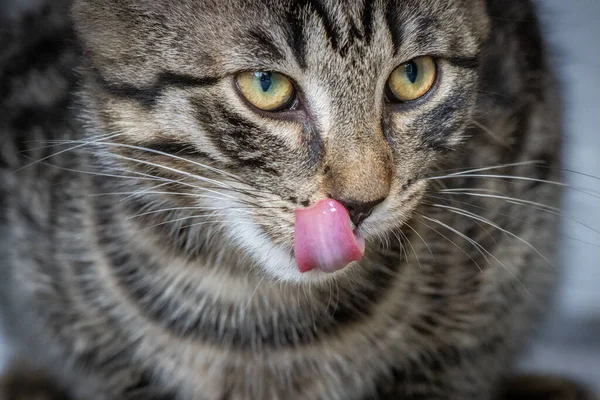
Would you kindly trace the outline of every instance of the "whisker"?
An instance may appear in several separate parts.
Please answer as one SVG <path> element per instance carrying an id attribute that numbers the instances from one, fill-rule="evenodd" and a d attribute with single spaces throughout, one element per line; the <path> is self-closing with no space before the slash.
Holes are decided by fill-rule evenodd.
<path id="1" fill-rule="evenodd" d="M 505 196 L 491 196 L 474 193 L 463 192 L 458 194 L 479 197 L 485 197 L 496 198 L 507 201 L 509 203 L 528 207 L 562 217 L 578 225 L 582 226 L 595 233 L 600 235 L 600 230 L 597 229 L 589 225 L 564 214 L 559 208 L 554 207 L 531 201 Z M 470 204 L 465 202 L 457 201 L 459 203 L 482 209 L 489 211 L 488 209 Z M 500 213 L 498 214 L 511 218 L 511 216 Z M 587 243 L 593 245 L 593 243 Z M 577 240 L 577 239 L 571 238 Z"/>
<path id="2" fill-rule="evenodd" d="M 125 148 L 156 154 L 182 161 L 192 164 L 222 175 L 227 176 L 236 180 L 243 183 L 238 176 L 214 167 L 201 163 L 182 157 L 171 154 L 157 150 L 133 145 L 117 143 L 107 142 L 102 142 L 99 144 L 110 146 Z"/>
<path id="3" fill-rule="evenodd" d="M 423 269 L 423 267 L 417 252 L 416 250 L 406 235 L 400 230 L 399 233 L 406 241 L 411 248 L 415 256 L 420 269 Z M 406 258 L 408 261 L 408 254 L 406 254 Z"/>
<path id="4" fill-rule="evenodd" d="M 573 222 L 581 225 L 586 228 L 591 230 L 596 233 L 600 234 L 600 231 L 595 229 L 590 226 L 559 213 L 556 214 L 550 211 L 535 207 L 532 207 L 535 209 L 557 215 L 572 221 Z M 523 219 L 519 218 L 500 212 L 495 212 L 500 216 L 526 224 L 527 224 L 533 227 L 540 228 L 537 224 L 532 223 Z M 600 248 L 600 244 L 590 242 L 586 241 L 567 235 L 563 233 L 559 233 L 558 235 L 567 239 L 573 240 L 581 243 L 595 247 Z M 488 208 L 461 201 L 456 200 L 452 198 L 452 202 L 464 205 L 475 208 L 481 210 L 491 212 L 492 210 Z M 438 196 L 426 195 L 437 200 L 444 198 Z M 531 207 L 533 206 L 527 205 L 523 205 L 527 207 Z"/>
<path id="5" fill-rule="evenodd" d="M 536 164 L 540 165 L 544 164 L 544 161 L 538 160 L 530 160 L 528 161 L 518 162 L 512 163 L 491 165 L 487 166 L 477 167 L 476 168 L 468 167 L 448 169 L 440 169 L 439 172 L 452 172 L 452 173 L 443 176 L 454 176 L 463 174 L 467 174 L 486 171 L 499 169 L 508 168 L 519 166 L 536 165 Z M 457 171 L 453 172 L 452 171 Z"/>
<path id="6" fill-rule="evenodd" d="M 136 175 L 136 176 L 119 175 L 74 169 L 58 166 L 43 161 L 43 165 L 44 165 L 66 171 L 77 173 L 121 179 L 131 179 L 141 181 L 165 182 L 163 184 L 154 186 L 154 189 L 164 186 L 170 183 L 174 184 L 177 183 L 197 189 L 201 191 L 204 190 L 204 187 L 190 184 L 179 181 L 173 181 L 163 177 L 159 177 L 141 172 L 124 169 L 120 170 L 124 172 Z M 280 209 L 285 207 L 270 207 L 260 206 L 244 199 L 237 199 L 237 201 L 254 206 L 262 208 L 276 208 Z M 138 194 L 147 193 L 152 194 L 146 190 L 148 189 L 143 189 L 137 192 L 131 192 L 132 194 L 136 193 Z M 223 190 L 238 191 L 234 188 L 229 188 L 219 188 L 219 190 Z M 110 194 L 112 193 L 102 193 L 98 195 Z"/>
<path id="7" fill-rule="evenodd" d="M 71 149 L 67 149 L 50 156 L 51 157 L 76 148 L 84 147 L 88 145 L 98 145 L 109 146 L 133 149 L 161 155 L 190 163 L 230 178 L 233 178 L 232 181 L 246 185 L 238 176 L 208 165 L 160 151 L 143 147 L 104 141 L 121 135 L 123 134 L 112 134 L 102 136 L 91 141 L 83 140 L 72 140 L 64 141 L 64 144 L 76 144 Z M 254 196 L 265 197 L 259 193 L 272 195 L 272 193 L 262 190 L 254 188 L 237 188 L 229 184 L 209 178 L 193 174 L 163 165 L 144 160 L 134 158 L 112 153 L 106 153 L 113 157 L 122 159 L 154 167 L 163 169 L 209 183 L 238 193 Z M 211 191 L 211 188 L 203 188 L 193 185 L 192 187 L 202 190 Z M 191 184 L 179 181 L 180 183 L 187 186 Z M 222 193 L 219 193 L 225 196 L 232 197 Z M 110 176 L 110 174 L 104 174 L 104 176 Z M 161 177 L 156 177 L 159 179 L 166 179 Z M 38 160 L 34 162 L 45 161 L 43 160 Z M 113 175 L 115 178 L 120 176 Z"/>
<path id="8" fill-rule="evenodd" d="M 206 198 L 218 200 L 226 200 L 226 198 L 206 195 L 189 193 L 174 192 L 170 192 L 164 191 L 165 192 L 157 191 L 153 191 L 151 192 L 145 192 L 145 194 L 171 195 L 186 196 L 200 198 Z M 86 196 L 92 197 L 111 196 L 136 195 L 140 192 L 135 191 L 133 192 L 111 192 L 92 194 Z"/>
<path id="9" fill-rule="evenodd" d="M 251 195 L 256 197 L 258 193 L 268 193 L 263 191 L 255 189 L 246 190 L 234 187 L 232 185 L 216 180 L 177 169 L 148 161 L 115 154 L 111 154 L 113 157 L 130 161 L 154 167 L 160 168 L 183 175 L 187 177 L 218 186 L 221 190 L 225 190 L 243 194 L 251 194 L 248 192 L 256 192 Z M 216 192 L 208 187 L 202 187 L 185 182 L 176 181 L 183 185 L 192 187 L 197 189 L 212 192 Z M 234 198 L 233 196 L 217 192 L 227 197 Z M 264 198 L 264 196 L 258 195 L 260 197 Z M 166 179 L 165 177 L 160 179 Z"/>
<path id="10" fill-rule="evenodd" d="M 165 221 L 145 227 L 141 231 L 146 230 L 165 225 L 172 224 L 179 222 L 191 220 L 191 219 L 206 218 L 220 217 L 231 216 L 230 214 L 222 213 L 216 213 L 218 214 L 198 215 L 193 215 Z M 203 222 L 210 223 L 214 223 L 221 222 L 223 223 L 236 222 L 231 220 L 210 220 Z M 189 225 L 190 226 L 194 226 L 197 224 Z M 248 214 L 252 214 L 250 211 Z"/>
<path id="11" fill-rule="evenodd" d="M 59 169 L 65 171 L 83 174 L 115 178 L 124 179 L 131 179 L 147 181 L 159 181 L 163 179 L 152 175 L 146 174 L 140 172 L 132 171 L 124 169 L 122 171 L 133 174 L 140 175 L 138 176 L 134 176 L 120 175 L 90 171 L 75 169 L 59 166 L 46 162 L 42 162 L 42 164 L 50 167 Z"/>
<path id="12" fill-rule="evenodd" d="M 121 201 L 126 201 L 133 197 L 149 192 L 153 191 L 162 187 L 168 186 L 168 185 L 176 183 L 181 183 L 178 181 L 174 181 L 166 180 L 166 181 L 160 184 L 152 186 L 148 188 L 143 189 L 121 199 Z"/>
<path id="13" fill-rule="evenodd" d="M 440 176 L 436 177 L 424 178 L 424 180 L 440 180 L 458 178 L 463 178 L 467 177 L 472 178 L 484 178 L 491 179 L 491 178 L 512 180 L 533 182 L 549 184 L 553 185 L 567 188 L 581 193 L 586 194 L 595 198 L 600 199 L 600 196 L 592 194 L 597 191 L 575 187 L 561 182 L 552 181 L 521 176 L 501 175 L 475 174 L 464 174 L 462 175 L 450 175 Z"/>
<path id="14" fill-rule="evenodd" d="M 392 233 L 398 242 L 400 247 L 400 256 L 404 255 L 404 259 L 407 260 L 408 260 L 408 254 L 406 251 L 405 246 L 402 245 L 402 240 L 400 236 L 399 235 L 399 231 L 392 231 Z M 389 247 L 383 250 L 390 251 Z"/>
<path id="15" fill-rule="evenodd" d="M 240 177 L 236 175 L 209 165 L 204 164 L 187 158 L 174 155 L 157 150 L 143 147 L 125 144 L 109 142 L 101 142 L 99 144 L 117 147 L 127 148 L 150 153 L 162 155 L 166 157 L 169 157 L 195 165 L 232 179 L 232 181 L 246 185 L 246 184 Z M 270 192 L 262 190 L 256 189 L 252 189 L 253 192 L 271 194 Z"/>
<path id="16" fill-rule="evenodd" d="M 35 140 L 23 141 L 23 143 L 30 144 L 47 144 L 44 146 L 38 147 L 34 147 L 30 148 L 20 151 L 20 153 L 24 153 L 56 147 L 62 146 L 70 144 L 79 144 L 82 140 L 72 140 L 66 139 L 64 140 Z M 108 139 L 115 133 L 110 133 L 93 138 L 97 141 Z"/>
<path id="17" fill-rule="evenodd" d="M 600 177 L 585 173 L 580 172 L 565 168 L 563 168 L 560 170 L 570 173 L 575 174 L 593 179 L 599 181 L 600 181 Z M 544 168 L 550 168 L 548 167 L 541 167 Z"/>
<path id="18" fill-rule="evenodd" d="M 424 225 L 431 230 L 432 230 L 446 240 L 452 244 L 460 251 L 468 257 L 477 267 L 482 273 L 484 271 L 483 270 L 479 263 L 467 252 L 463 249 L 455 242 L 442 233 L 438 230 L 428 225 L 427 223 L 423 222 Z M 425 218 L 430 219 L 422 214 L 419 214 L 419 216 L 423 219 Z M 431 222 L 437 223 L 436 220 L 432 220 Z"/>
<path id="19" fill-rule="evenodd" d="M 410 224 L 406 223 L 405 225 L 417 235 L 427 248 L 432 257 L 432 259 L 435 263 L 435 256 L 431 248 L 422 236 L 422 235 L 419 234 L 418 231 L 413 228 Z"/>
<path id="20" fill-rule="evenodd" d="M 531 205 L 536 206 L 542 209 L 548 209 L 548 210 L 560 213 L 560 209 L 556 207 L 533 201 L 516 198 L 508 196 L 488 194 L 477 193 L 473 193 L 469 190 L 463 191 L 457 191 L 459 190 L 453 192 L 458 195 L 466 195 L 474 197 L 488 198 L 499 199 L 504 200 L 508 202 L 513 202 L 520 205 Z M 448 193 L 451 191 L 443 190 L 438 193 Z"/>
<path id="21" fill-rule="evenodd" d="M 183 171 L 174 168 L 144 160 L 141 160 L 125 156 L 113 154 L 114 157 L 134 162 L 167 170 L 171 172 L 177 173 L 188 177 L 220 186 L 227 187 L 227 185 L 223 183 L 209 178 L 203 177 Z M 210 189 L 205 188 L 205 190 L 215 192 Z M 235 197 L 228 195 L 224 196 L 231 198 Z"/>
<path id="22" fill-rule="evenodd" d="M 209 206 L 205 207 L 201 206 L 196 206 L 194 207 L 178 207 L 166 208 L 145 212 L 127 217 L 126 220 L 128 220 L 150 215 L 169 212 L 182 211 L 191 211 L 195 210 L 208 211 L 231 210 L 239 210 L 260 209 L 264 208 L 259 206 L 249 207 L 219 207 Z"/>
<path id="23" fill-rule="evenodd" d="M 485 193 L 500 194 L 502 193 L 496 190 L 480 188 L 455 188 L 453 189 L 443 189 L 438 192 L 448 193 L 469 191 L 472 192 L 480 192 Z"/>
<path id="24" fill-rule="evenodd" d="M 486 260 L 491 267 L 491 264 L 486 254 L 484 253 L 490 253 L 476 241 L 465 234 L 462 233 L 456 229 L 436 219 L 431 218 L 424 216 L 423 217 L 432 222 L 435 222 L 456 234 L 473 245 L 476 249 Z"/>
<path id="25" fill-rule="evenodd" d="M 487 256 L 483 252 L 487 253 L 488 255 L 502 266 L 519 284 L 526 292 L 528 295 L 532 295 L 529 291 L 511 269 L 510 269 L 495 256 L 476 241 L 470 238 L 466 235 L 453 228 L 446 224 L 438 220 L 430 218 L 426 216 L 421 214 L 421 218 L 422 217 L 432 222 L 436 223 L 457 234 L 461 237 L 466 240 L 473 245 L 480 254 L 485 258 L 489 265 L 491 264 Z"/>
<path id="26" fill-rule="evenodd" d="M 15 174 L 19 172 L 36 164 L 47 160 L 70 151 L 72 151 L 85 146 L 91 143 L 96 143 L 93 141 L 91 142 L 87 142 L 81 143 L 67 149 L 62 150 L 42 158 L 17 169 L 11 172 Z M 111 139 L 115 137 L 121 136 L 123 134 L 114 134 L 108 137 L 108 139 Z M 75 144 L 80 141 L 74 141 Z M 106 138 L 100 139 L 105 140 Z"/>
<path id="27" fill-rule="evenodd" d="M 503 228 L 483 217 L 477 214 L 464 210 L 454 207 L 435 204 L 434 207 L 442 208 L 461 215 L 474 219 L 491 226 L 499 230 L 520 241 L 526 245 L 530 248 L 546 261 L 548 264 L 554 268 L 556 268 L 554 264 L 536 248 L 524 239 L 517 235 Z"/>
<path id="28" fill-rule="evenodd" d="M 256 285 L 255 289 L 253 291 L 249 297 L 246 303 L 246 307 L 247 309 L 250 305 L 252 301 L 252 300 L 258 291 L 259 288 L 265 279 L 267 275 L 263 275 Z"/>
<path id="29" fill-rule="evenodd" d="M 510 148 L 510 147 L 505 141 L 489 128 L 483 124 L 473 119 L 471 119 L 471 123 L 480 129 L 485 133 L 491 137 L 495 142 L 505 147 Z"/>
<path id="30" fill-rule="evenodd" d="M 482 231 L 486 233 L 488 237 L 492 240 L 494 244 L 497 244 L 496 240 L 490 232 L 489 229 L 477 221 L 473 221 Z M 445 200 L 444 198 L 437 196 L 431 196 L 431 195 L 427 197 L 433 198 L 439 200 Z M 436 205 L 436 203 L 426 203 L 429 205 Z M 467 204 L 468 206 L 468 203 L 461 202 L 457 202 L 460 203 Z M 453 202 L 456 202 L 456 200 L 452 199 Z M 492 211 L 488 209 L 487 211 Z"/>
<path id="31" fill-rule="evenodd" d="M 236 181 L 243 183 L 239 178 L 234 175 L 218 169 L 181 157 L 170 155 L 169 154 L 151 149 L 147 149 L 142 147 L 102 141 L 97 142 L 81 141 L 74 141 L 72 142 L 81 144 L 77 147 L 91 144 L 112 146 L 129 148 L 170 156 L 178 160 L 183 160 L 229 177 L 234 177 Z M 216 180 L 201 176 L 196 175 L 170 167 L 144 160 L 137 159 L 113 153 L 108 153 L 110 156 L 146 165 L 164 169 L 206 182 L 223 187 L 234 188 L 230 185 Z"/>

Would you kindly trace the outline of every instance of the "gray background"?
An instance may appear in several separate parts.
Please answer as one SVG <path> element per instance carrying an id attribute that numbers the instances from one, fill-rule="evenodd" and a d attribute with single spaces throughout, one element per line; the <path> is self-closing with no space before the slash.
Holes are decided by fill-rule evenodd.
<path id="1" fill-rule="evenodd" d="M 524 363 L 524 368 L 560 373 L 569 373 L 594 385 L 600 393 L 600 250 L 600 235 L 573 221 L 579 221 L 600 231 L 600 180 L 567 172 L 568 183 L 575 188 L 584 188 L 594 192 L 589 195 L 573 190 L 568 190 L 565 203 L 564 234 L 578 240 L 564 238 L 562 245 L 562 263 L 565 268 L 564 284 L 554 317 L 533 352 Z M 538 0 L 546 26 L 547 36 L 553 45 L 555 65 L 559 72 L 565 96 L 565 109 L 566 135 L 564 153 L 566 160 L 565 168 L 600 177 L 600 0 Z M 577 240 L 592 242 L 592 246 Z"/>
<path id="2" fill-rule="evenodd" d="M 523 369 L 568 374 L 596 386 L 600 392 L 600 289 L 600 235 L 573 221 L 579 221 L 600 230 L 600 180 L 573 173 L 567 173 L 568 183 L 575 188 L 584 188 L 593 193 L 587 194 L 569 189 L 565 203 L 564 234 L 574 239 L 564 238 L 562 245 L 562 263 L 565 267 L 564 283 L 553 316 L 531 352 L 522 362 Z M 565 145 L 566 168 L 575 171 L 600 177 L 600 0 L 538 0 L 548 39 L 553 47 L 553 59 L 564 87 L 567 134 Z M 0 9 L 6 5 L 26 7 L 36 0 L 0 0 Z M 8 350 L 0 344 L 0 368 Z"/>

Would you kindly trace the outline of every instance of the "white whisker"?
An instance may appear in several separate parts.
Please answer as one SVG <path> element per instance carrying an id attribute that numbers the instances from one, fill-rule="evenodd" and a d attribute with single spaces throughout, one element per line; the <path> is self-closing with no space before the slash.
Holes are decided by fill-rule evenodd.
<path id="1" fill-rule="evenodd" d="M 193 220 L 191 219 L 208 218 L 232 216 L 230 214 L 224 213 L 217 213 L 215 214 L 197 215 L 193 215 L 165 221 L 145 227 L 141 231 L 165 225 L 178 223 L 179 222 Z M 209 223 L 225 223 L 236 222 L 232 220 L 209 220 L 202 222 Z M 183 226 L 184 227 L 189 227 L 199 225 L 197 224 L 191 224 L 193 225 Z M 248 212 L 249 215 L 254 213 Z"/>
<path id="2" fill-rule="evenodd" d="M 519 284 L 526 292 L 529 295 L 531 295 L 529 291 L 518 278 L 512 270 L 510 269 L 495 256 L 476 241 L 470 238 L 466 235 L 453 228 L 446 224 L 436 219 L 430 218 L 426 216 L 421 214 L 421 218 L 422 217 L 430 221 L 438 224 L 455 233 L 472 244 L 481 255 L 485 258 L 489 265 L 491 265 L 488 258 L 484 253 L 485 252 L 487 254 L 506 270 Z"/>
<path id="3" fill-rule="evenodd" d="M 217 168 L 201 163 L 182 157 L 163 152 L 158 150 L 132 145 L 117 143 L 106 142 L 102 142 L 99 144 L 110 146 L 132 149 L 150 153 L 157 154 L 172 158 L 177 160 L 186 162 L 200 167 L 216 173 L 222 175 L 227 176 L 236 180 L 241 181 L 239 177 L 235 175 Z"/>
<path id="4" fill-rule="evenodd" d="M 413 228 L 410 224 L 406 223 L 405 225 L 417 235 L 424 244 L 428 250 L 432 257 L 432 259 L 435 263 L 435 256 L 431 248 L 422 236 L 422 235 L 419 234 L 418 231 Z"/>
<path id="5" fill-rule="evenodd" d="M 589 225 L 564 214 L 559 208 L 550 206 L 535 202 L 506 196 L 493 196 L 483 195 L 475 193 L 462 192 L 458 194 L 479 197 L 484 197 L 497 198 L 501 200 L 505 200 L 507 203 L 514 204 L 531 208 L 551 214 L 559 216 L 578 225 L 582 226 L 591 231 L 600 235 L 600 230 L 597 229 Z M 489 209 L 464 202 L 458 201 L 453 199 L 452 201 L 462 204 L 481 209 L 489 211 Z M 515 218 L 508 215 L 501 213 L 498 214 L 510 218 Z M 591 243 L 583 241 L 581 242 L 597 246 Z M 429 196 L 431 197 L 440 199 L 436 196 Z M 518 220 L 522 222 L 527 222 L 522 220 Z M 572 238 L 570 239 L 579 240 Z M 566 236 L 564 237 L 571 238 Z"/>
<path id="6" fill-rule="evenodd" d="M 444 176 L 454 176 L 464 174 L 468 174 L 485 171 L 507 168 L 519 166 L 536 165 L 536 164 L 540 165 L 545 162 L 538 160 L 530 160 L 528 161 L 520 162 L 494 165 L 478 167 L 474 168 L 474 169 L 470 167 L 466 168 L 458 168 L 446 170 L 440 170 L 440 172 L 448 172 L 453 172 Z M 451 171 L 458 171 L 454 172 Z"/>
<path id="7" fill-rule="evenodd" d="M 79 141 L 75 141 L 72 143 L 79 143 L 72 147 L 57 152 L 50 155 L 34 161 L 22 167 L 12 171 L 13 175 L 38 163 L 40 163 L 49 159 L 65 153 L 71 151 L 72 151 L 90 144 L 99 142 L 95 141 L 90 141 L 92 142 L 87 141 L 82 143 Z M 100 140 L 111 139 L 115 137 L 121 136 L 123 134 L 114 134 L 106 138 L 98 139 Z"/>
<path id="8" fill-rule="evenodd" d="M 203 211 L 212 211 L 235 210 L 246 210 L 250 207 L 219 207 L 209 206 L 205 207 L 199 206 L 194 207 L 178 207 L 166 208 L 145 212 L 128 217 L 127 220 L 133 219 L 145 216 L 162 213 L 180 211 L 192 211 L 196 210 Z M 254 207 L 259 209 L 262 207 Z"/>
<path id="9" fill-rule="evenodd" d="M 482 273 L 484 271 L 483 270 L 479 263 L 467 252 L 463 249 L 455 242 L 442 233 L 438 230 L 429 226 L 427 223 L 423 222 L 424 225 L 431 230 L 435 232 L 443 238 L 452 244 L 460 251 L 468 257 L 477 267 Z M 434 220 L 421 214 L 420 213 L 420 217 L 423 219 L 429 219 L 432 221 L 431 222 L 437 223 L 437 220 Z"/>
<path id="10" fill-rule="evenodd" d="M 189 173 L 189 172 L 179 170 L 175 168 L 170 167 L 159 164 L 144 160 L 141 160 L 125 156 L 115 154 L 112 156 L 122 159 L 142 164 L 159 168 L 183 175 L 189 177 L 193 179 L 197 179 L 201 181 L 225 187 L 230 187 L 222 182 L 221 182 L 208 178 Z M 233 199 L 233 196 L 222 194 L 226 196 Z M 211 189 L 203 188 L 208 191 L 212 191 Z"/>
<path id="11" fill-rule="evenodd" d="M 510 148 L 510 147 L 505 141 L 489 128 L 481 123 L 473 119 L 471 119 L 471 123 L 480 129 L 485 133 L 491 137 L 495 142 L 505 147 Z"/>
<path id="12" fill-rule="evenodd" d="M 150 192 L 143 192 L 143 194 L 169 195 L 186 196 L 198 198 L 206 198 L 218 200 L 226 200 L 226 198 L 207 195 L 197 194 L 191 193 L 171 192 L 163 191 L 165 192 L 157 191 L 152 191 Z M 108 192 L 104 193 L 92 194 L 88 195 L 89 197 L 112 196 L 121 196 L 134 195 L 138 195 L 142 193 L 141 191 L 136 191 L 132 192 Z"/>
<path id="13" fill-rule="evenodd" d="M 600 196 L 594 195 L 595 191 L 571 186 L 567 184 L 560 182 L 552 181 L 521 176 L 501 175 L 475 174 L 471 174 L 455 175 L 449 175 L 426 178 L 423 180 L 440 180 L 458 178 L 466 178 L 464 177 L 473 178 L 502 179 L 535 182 L 549 184 L 566 188 L 600 199 Z"/>
<path id="14" fill-rule="evenodd" d="M 408 237 L 401 231 L 399 231 L 400 235 L 402 235 L 408 244 L 411 248 L 415 256 L 420 269 L 421 269 L 422 271 L 423 267 L 417 252 L 413 245 L 410 241 Z M 406 254 L 406 258 L 408 261 L 408 254 Z"/>
<path id="15" fill-rule="evenodd" d="M 454 207 L 447 206 L 436 204 L 435 203 L 434 207 L 442 208 L 464 216 L 469 217 L 473 219 L 481 222 L 491 226 L 499 230 L 520 241 L 526 245 L 530 248 L 537 254 L 541 257 L 551 266 L 555 268 L 554 264 L 536 248 L 524 239 L 517 235 L 503 228 L 483 217 L 477 214 L 464 210 Z"/>
<path id="16" fill-rule="evenodd" d="M 473 193 L 469 190 L 463 191 L 455 190 L 457 191 L 451 192 L 446 190 L 438 191 L 441 193 L 456 193 L 460 195 L 466 195 L 474 197 L 490 198 L 497 199 L 505 200 L 512 203 L 520 205 L 531 205 L 539 207 L 541 209 L 548 210 L 560 213 L 561 212 L 559 208 L 532 201 L 511 197 L 507 196 L 487 194 L 477 193 Z"/>

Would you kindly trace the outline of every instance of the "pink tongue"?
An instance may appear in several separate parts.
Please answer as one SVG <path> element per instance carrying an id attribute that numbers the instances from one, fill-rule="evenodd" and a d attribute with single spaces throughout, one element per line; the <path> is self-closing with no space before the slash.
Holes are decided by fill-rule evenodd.
<path id="1" fill-rule="evenodd" d="M 326 199 L 309 208 L 295 210 L 295 256 L 300 272 L 304 273 L 316 269 L 326 272 L 334 272 L 343 268 L 353 261 L 363 258 L 365 245 L 363 239 L 354 235 L 348 213 L 343 205 L 332 199 Z"/>

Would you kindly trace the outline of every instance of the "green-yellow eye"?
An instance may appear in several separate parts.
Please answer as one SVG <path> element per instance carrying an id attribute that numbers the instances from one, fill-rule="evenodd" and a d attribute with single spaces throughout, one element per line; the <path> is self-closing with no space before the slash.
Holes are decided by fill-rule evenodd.
<path id="1" fill-rule="evenodd" d="M 431 88 L 435 82 L 437 73 L 436 63 L 431 57 L 423 56 L 412 60 L 396 68 L 392 73 L 388 81 L 388 86 L 390 94 L 393 100 L 402 102 L 415 100 L 425 95 Z"/>
<path id="2" fill-rule="evenodd" d="M 246 72 L 239 74 L 236 78 L 237 85 L 241 93 L 249 102 L 260 110 L 269 111 L 279 111 L 289 106 L 295 98 L 295 89 L 293 84 L 290 79 L 283 75 L 275 72 L 261 71 L 259 72 Z"/>

